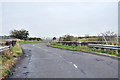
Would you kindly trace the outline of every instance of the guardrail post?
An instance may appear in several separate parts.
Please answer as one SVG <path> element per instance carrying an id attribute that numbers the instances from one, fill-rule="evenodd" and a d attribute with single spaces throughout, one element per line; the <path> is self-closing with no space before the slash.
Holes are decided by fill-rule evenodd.
<path id="1" fill-rule="evenodd" d="M 118 54 L 118 50 L 116 50 L 116 54 Z"/>
<path id="2" fill-rule="evenodd" d="M 106 51 L 105 47 L 104 50 L 105 51 Z"/>

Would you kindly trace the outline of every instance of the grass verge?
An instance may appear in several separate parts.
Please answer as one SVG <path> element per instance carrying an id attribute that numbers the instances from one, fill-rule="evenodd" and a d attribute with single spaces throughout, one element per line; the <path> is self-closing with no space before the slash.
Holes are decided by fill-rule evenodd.
<path id="1" fill-rule="evenodd" d="M 6 50 L 2 52 L 2 56 L 0 57 L 1 61 L 1 66 L 3 67 L 0 67 L 0 74 L 1 72 L 0 76 L 1 75 L 0 79 L 2 79 L 8 75 L 9 75 L 10 71 L 11 68 L 12 70 L 12 68 L 18 60 L 18 56 L 21 56 L 22 54 L 22 50 L 19 44 L 17 42 L 15 46 L 8 50 Z"/>
<path id="2" fill-rule="evenodd" d="M 22 50 L 20 46 L 21 44 L 28 43 L 40 43 L 43 41 L 24 41 L 20 40 L 22 41 L 17 41 L 17 42 L 15 46 L 8 50 L 3 51 L 2 54 L 1 56 L 0 54 L 0 80 L 3 79 L 8 75 L 10 75 L 8 74 L 12 71 L 11 70 L 15 64 L 18 60 L 18 57 L 22 55 Z"/>
<path id="3" fill-rule="evenodd" d="M 51 47 L 63 49 L 77 51 L 81 51 L 94 52 L 107 54 L 116 56 L 120 56 L 120 54 L 115 54 L 115 51 L 108 51 L 110 50 L 105 51 L 101 49 L 91 49 L 87 46 L 77 46 L 73 45 L 71 46 L 65 45 L 54 43 L 49 43 L 46 45 Z"/>
<path id="4" fill-rule="evenodd" d="M 16 42 L 20 44 L 29 43 L 42 43 L 44 41 L 21 41 L 23 40 Z"/>

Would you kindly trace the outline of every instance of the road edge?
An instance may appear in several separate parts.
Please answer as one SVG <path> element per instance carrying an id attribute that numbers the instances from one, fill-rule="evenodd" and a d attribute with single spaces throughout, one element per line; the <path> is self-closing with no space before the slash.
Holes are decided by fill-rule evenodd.
<path id="1" fill-rule="evenodd" d="M 119 57 L 112 55 L 101 53 L 95 52 L 83 51 L 76 51 L 79 52 L 84 52 L 88 54 L 90 54 L 102 56 L 108 57 L 116 59 L 120 59 L 120 57 Z M 56 49 L 59 49 L 71 51 L 75 51 L 76 50 L 71 50 L 59 48 Z M 48 46 L 46 47 L 50 47 L 52 46 Z M 53 47 L 51 48 L 55 48 L 57 47 Z"/>

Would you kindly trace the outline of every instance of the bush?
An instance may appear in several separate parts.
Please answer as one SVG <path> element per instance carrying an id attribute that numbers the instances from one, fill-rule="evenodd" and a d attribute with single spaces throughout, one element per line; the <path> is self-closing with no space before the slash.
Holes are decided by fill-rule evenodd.
<path id="1" fill-rule="evenodd" d="M 7 58 L 6 57 L 2 57 L 2 60 L 1 58 L 3 65 L 7 60 Z"/>
<path id="2" fill-rule="evenodd" d="M 6 70 L 4 70 L 6 74 L 9 74 L 10 72 L 10 70 L 8 69 Z"/>

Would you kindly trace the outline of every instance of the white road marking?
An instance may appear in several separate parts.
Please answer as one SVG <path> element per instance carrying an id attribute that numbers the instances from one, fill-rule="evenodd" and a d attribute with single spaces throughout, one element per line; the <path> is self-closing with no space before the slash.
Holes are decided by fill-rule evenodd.
<path id="1" fill-rule="evenodd" d="M 77 68 L 79 67 L 74 64 L 72 65 L 76 68 Z"/>
<path id="2" fill-rule="evenodd" d="M 34 44 L 33 46 L 35 46 Z"/>

